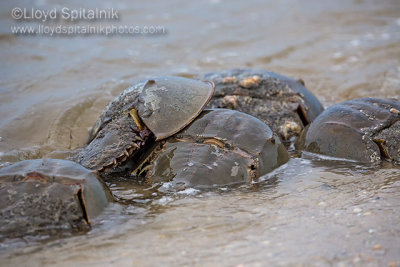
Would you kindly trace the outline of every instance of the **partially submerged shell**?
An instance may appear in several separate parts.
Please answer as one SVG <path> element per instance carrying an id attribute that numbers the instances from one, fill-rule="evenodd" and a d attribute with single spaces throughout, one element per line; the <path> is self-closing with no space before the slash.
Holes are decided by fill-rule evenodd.
<path id="1" fill-rule="evenodd" d="M 195 119 L 208 103 L 212 96 L 214 91 L 214 87 L 213 83 L 196 80 L 177 77 L 161 77 L 154 79 L 148 80 L 143 89 L 140 95 L 138 110 L 140 117 L 146 126 L 154 133 L 157 141 L 168 137 L 178 132 Z"/>
<path id="2" fill-rule="evenodd" d="M 370 163 L 377 162 L 384 158 L 391 161 L 400 162 L 400 116 L 396 111 L 400 110 L 400 102 L 394 99 L 360 98 L 334 105 L 325 110 L 302 134 L 296 145 L 298 149 L 320 154 L 341 158 Z"/>
<path id="3" fill-rule="evenodd" d="M 199 117 L 185 129 L 174 136 L 166 140 L 160 152 L 155 153 L 151 161 L 151 167 L 146 176 L 151 182 L 164 181 L 171 181 L 175 189 L 188 186 L 207 187 L 215 185 L 224 185 L 242 182 L 250 182 L 269 172 L 288 161 L 287 151 L 278 138 L 269 127 L 255 117 L 236 111 L 224 109 L 204 110 Z"/>
<path id="4" fill-rule="evenodd" d="M 67 160 L 47 159 L 38 159 L 36 160 L 25 160 L 0 169 L 0 237 L 17 237 L 41 234 L 49 235 L 68 232 L 84 231 L 88 229 L 91 220 L 100 214 L 112 198 L 111 194 L 98 177 L 92 172 L 76 163 Z"/>
<path id="5" fill-rule="evenodd" d="M 263 121 L 275 132 L 279 134 L 282 140 L 287 142 L 299 136 L 302 129 L 315 119 L 324 109 L 318 100 L 305 86 L 303 81 L 293 79 L 271 72 L 254 69 L 242 68 L 205 74 L 199 78 L 214 82 L 215 86 L 215 93 L 208 106 L 211 108 L 227 108 L 240 111 L 254 116 Z"/>
<path id="6" fill-rule="evenodd" d="M 90 132 L 88 139 L 88 145 L 80 151 L 74 159 L 86 167 L 97 171 L 116 170 L 121 165 L 127 164 L 129 159 L 140 157 L 147 144 L 170 136 L 179 131 L 191 122 L 205 107 L 213 94 L 214 87 L 211 83 L 177 77 L 159 77 L 139 82 L 126 89 L 108 105 Z M 136 121 L 129 115 L 132 110 L 137 110 L 143 125 L 138 126 Z"/>
<path id="7" fill-rule="evenodd" d="M 141 134 L 133 119 L 129 116 L 129 112 L 136 107 L 137 107 L 141 91 L 145 84 L 145 80 L 134 84 L 119 94 L 114 100 L 109 103 L 94 125 L 89 133 L 86 147 L 82 148 L 72 160 L 76 161 L 85 167 L 94 170 L 101 171 L 110 169 L 116 167 L 120 164 L 124 163 L 127 159 L 135 154 L 147 139 L 151 138 L 148 133 L 144 132 Z"/>

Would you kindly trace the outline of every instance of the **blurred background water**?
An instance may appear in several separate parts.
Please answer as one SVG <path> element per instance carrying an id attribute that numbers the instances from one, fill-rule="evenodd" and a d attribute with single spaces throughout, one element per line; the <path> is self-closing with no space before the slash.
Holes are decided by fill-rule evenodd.
<path id="1" fill-rule="evenodd" d="M 307 86 L 325 106 L 358 97 L 370 96 L 385 98 L 400 96 L 400 2 L 396 0 L 357 0 L 319 1 L 315 0 L 249 1 L 119 1 L 114 3 L 91 1 L 38 1 L 1 1 L 0 6 L 0 166 L 25 159 L 48 157 L 63 157 L 64 152 L 82 146 L 88 131 L 105 105 L 135 80 L 152 76 L 167 75 L 194 77 L 201 73 L 238 67 L 261 68 L 304 80 Z M 293 160 L 257 184 L 218 189 L 208 192 L 191 191 L 163 196 L 152 196 L 147 188 L 121 181 L 110 185 L 116 197 L 130 205 L 112 205 L 89 234 L 49 242 L 25 241 L 1 244 L 0 255 L 3 265 L 31 265 L 54 264 L 193 265 L 264 266 L 269 263 L 275 265 L 343 265 L 400 266 L 400 169 L 389 164 L 378 168 L 305 156 Z M 82 25 L 161 26 L 165 34 L 120 35 L 28 36 L 11 34 L 11 27 L 29 25 Z M 120 20 L 70 22 L 61 20 L 44 23 L 37 20 L 25 21 L 13 20 L 10 12 L 14 7 L 46 10 L 66 8 L 73 9 L 116 9 Z"/>

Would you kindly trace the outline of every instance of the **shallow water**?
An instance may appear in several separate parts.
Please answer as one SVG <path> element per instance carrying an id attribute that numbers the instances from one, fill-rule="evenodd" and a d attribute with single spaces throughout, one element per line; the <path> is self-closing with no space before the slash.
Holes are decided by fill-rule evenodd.
<path id="1" fill-rule="evenodd" d="M 0 71 L 0 164 L 39 157 L 66 157 L 71 150 L 82 145 L 89 129 L 108 102 L 135 80 L 155 75 L 174 75 L 193 77 L 199 73 L 245 66 L 270 70 L 292 77 L 301 77 L 309 88 L 326 106 L 356 97 L 371 96 L 386 98 L 400 96 L 400 3 L 396 0 L 358 1 L 224 1 L 214 0 L 202 3 L 182 1 L 121 2 L 111 5 L 74 1 L 59 1 L 56 7 L 82 8 L 114 8 L 120 10 L 121 20 L 114 22 L 123 25 L 163 25 L 168 34 L 153 36 L 77 36 L 73 37 L 17 36 L 10 35 L 10 26 L 19 24 L 11 19 L 9 12 L 14 7 L 54 8 L 55 4 L 42 0 L 32 3 L 28 1 L 2 1 L 0 15 L 0 57 L 2 64 Z M 387 164 L 372 167 L 304 155 L 291 161 L 256 184 L 222 188 L 206 191 L 187 190 L 179 194 L 159 194 L 143 185 L 130 183 L 124 180 L 108 184 L 122 204 L 111 205 L 88 234 L 45 242 L 30 239 L 2 243 L 0 249 L 1 265 L 86 264 L 160 265 L 241 265 L 247 266 L 270 265 L 400 265 L 400 168 Z"/>

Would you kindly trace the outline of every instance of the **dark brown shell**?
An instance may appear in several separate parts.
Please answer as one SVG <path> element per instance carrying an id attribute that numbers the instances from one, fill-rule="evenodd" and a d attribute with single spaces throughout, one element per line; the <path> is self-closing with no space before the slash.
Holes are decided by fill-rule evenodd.
<path id="1" fill-rule="evenodd" d="M 136 107 L 137 107 L 140 93 L 146 82 L 147 81 L 141 81 L 126 89 L 111 102 L 107 106 L 89 133 L 87 141 L 87 146 L 81 149 L 72 159 L 78 162 L 85 167 L 94 170 L 102 171 L 116 167 L 125 161 L 139 150 L 145 140 L 143 138 L 149 138 L 148 134 L 140 137 L 140 132 L 133 119 L 129 116 L 129 112 Z"/>
<path id="2" fill-rule="evenodd" d="M 400 110 L 400 102 L 396 100 L 392 99 L 360 98 L 331 106 L 320 115 L 304 132 L 296 145 L 298 149 L 320 154 L 363 162 L 378 162 L 383 158 L 400 162 L 400 115 L 394 111 Z"/>
<path id="3" fill-rule="evenodd" d="M 192 121 L 201 111 L 209 101 L 214 90 L 213 84 L 179 77 L 158 77 L 136 83 L 124 91 L 108 105 L 90 132 L 88 139 L 88 145 L 80 151 L 74 159 L 84 166 L 93 170 L 104 171 L 116 170 L 122 165 L 128 164 L 128 159 L 140 157 L 147 143 L 168 137 L 180 130 Z M 134 109 L 138 111 L 145 127 L 141 130 L 129 114 Z M 131 166 L 126 168 L 135 168 Z"/>
<path id="4" fill-rule="evenodd" d="M 138 110 L 140 118 L 148 128 L 155 136 L 157 141 L 168 137 L 178 132 L 196 118 L 209 102 L 214 92 L 214 84 L 210 82 L 204 82 L 196 80 L 178 77 L 162 77 L 148 80 L 140 95 Z"/>
<path id="5" fill-rule="evenodd" d="M 164 181 L 172 181 L 175 189 L 188 186 L 205 187 L 216 185 L 224 185 L 242 182 L 250 182 L 269 172 L 288 161 L 287 151 L 278 138 L 269 127 L 255 117 L 236 111 L 226 109 L 204 110 L 199 117 L 185 129 L 166 141 L 160 153 L 153 157 L 151 169 L 147 173 L 147 177 L 151 182 Z"/>
<path id="6" fill-rule="evenodd" d="M 278 133 L 283 141 L 288 141 L 299 136 L 301 130 L 311 122 L 323 111 L 323 107 L 316 97 L 308 90 L 306 89 L 302 80 L 295 80 L 275 73 L 262 70 L 243 68 L 205 74 L 199 78 L 214 82 L 215 86 L 215 93 L 208 106 L 211 108 L 227 108 L 237 110 L 252 115 L 265 122 L 274 132 Z"/>
<path id="7" fill-rule="evenodd" d="M 85 231 L 93 218 L 100 214 L 112 198 L 111 194 L 98 177 L 92 172 L 76 163 L 67 160 L 47 159 L 39 159 L 22 161 L 1 169 L 0 170 L 0 235 L 11 237 L 18 237 L 28 235 L 44 234 L 48 235 L 57 233 Z"/>

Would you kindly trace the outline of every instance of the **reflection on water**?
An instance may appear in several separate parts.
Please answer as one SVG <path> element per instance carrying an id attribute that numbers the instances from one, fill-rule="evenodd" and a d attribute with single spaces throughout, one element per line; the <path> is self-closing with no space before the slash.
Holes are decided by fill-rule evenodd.
<path id="1" fill-rule="evenodd" d="M 136 2 L 122 1 L 114 6 L 87 1 L 59 1 L 58 5 L 48 1 L 3 1 L 0 5 L 0 57 L 2 64 L 0 71 L 0 165 L 25 159 L 45 157 L 66 158 L 71 150 L 82 145 L 88 131 L 106 104 L 136 79 L 157 75 L 174 75 L 193 77 L 200 73 L 244 66 L 264 69 L 303 79 L 310 90 L 327 106 L 337 102 L 363 96 L 400 97 L 400 6 L 397 0 L 318 1 L 314 0 L 252 1 L 243 2 L 215 0 L 203 2 L 167 1 Z M 400 265 L 400 208 L 400 169 L 392 165 L 368 166 L 306 154 L 301 158 L 296 158 L 254 184 L 215 188 L 206 192 L 190 189 L 180 193 L 162 193 L 140 181 L 133 183 L 122 178 L 108 183 L 120 204 L 114 204 L 101 216 L 89 234 L 44 242 L 30 238 L 0 244 L 1 265 L 86 264 L 161 265 L 280 265 L 300 264 L 307 265 Z M 168 31 L 168 35 L 127 37 L 17 37 L 9 34 L 9 26 L 15 24 L 8 13 L 14 6 L 27 7 L 114 7 L 121 11 L 121 24 L 136 25 L 163 25 Z"/>
<path id="2" fill-rule="evenodd" d="M 339 162 L 337 166 L 324 166 L 318 159 L 312 160 L 296 158 L 255 184 L 230 187 L 222 187 L 215 190 L 144 197 L 143 187 L 130 185 L 124 181 L 116 182 L 111 187 L 117 196 L 131 201 L 131 205 L 124 206 L 114 205 L 98 220 L 93 230 L 85 236 L 77 236 L 61 240 L 21 247 L 5 253 L 4 263 L 23 263 L 33 258 L 38 263 L 54 264 L 60 262 L 66 265 L 85 263 L 97 264 L 108 263 L 127 265 L 194 264 L 209 265 L 262 265 L 266 262 L 273 264 L 325 264 L 338 263 L 362 265 L 382 263 L 387 264 L 398 259 L 399 244 L 398 204 L 400 200 L 400 174 L 398 169 L 392 168 L 381 169 Z"/>

